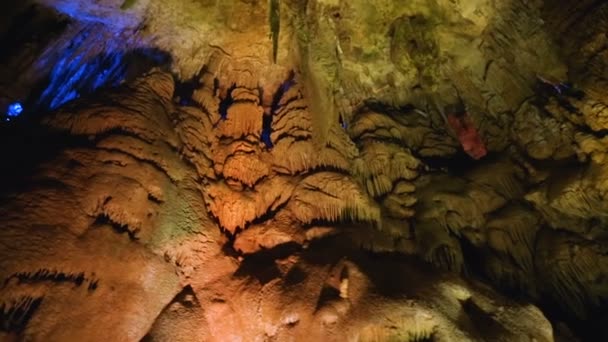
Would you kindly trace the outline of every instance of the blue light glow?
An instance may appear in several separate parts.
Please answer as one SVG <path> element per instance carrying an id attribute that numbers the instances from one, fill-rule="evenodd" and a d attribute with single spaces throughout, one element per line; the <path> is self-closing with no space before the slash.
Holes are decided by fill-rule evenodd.
<path id="1" fill-rule="evenodd" d="M 7 115 L 7 116 L 12 117 L 16 117 L 20 115 L 23 111 L 23 107 L 21 103 L 17 102 L 15 103 L 13 103 L 8 106 Z"/>
<path id="2" fill-rule="evenodd" d="M 85 95 L 90 94 L 103 87 L 117 87 L 127 79 L 129 69 L 135 59 L 141 64 L 146 64 L 142 60 L 148 61 L 155 66 L 158 60 L 161 64 L 166 61 L 162 52 L 144 49 L 130 51 L 111 51 L 86 60 L 80 56 L 73 57 L 72 53 L 66 53 L 52 71 L 48 85 L 39 98 L 39 104 L 50 109 L 55 109 L 68 102 Z"/>
<path id="3" fill-rule="evenodd" d="M 111 27 L 105 27 L 95 24 L 91 24 L 86 26 L 69 40 L 63 41 L 51 46 L 37 62 L 37 69 L 46 75 L 40 82 L 35 91 L 27 101 L 28 113 L 37 113 L 56 109 L 73 100 L 91 95 L 100 89 L 116 87 L 141 75 L 156 66 L 167 67 L 171 64 L 170 55 L 158 49 L 142 46 L 141 42 L 127 38 Z M 68 7 L 62 9 L 68 13 L 78 8 Z"/>

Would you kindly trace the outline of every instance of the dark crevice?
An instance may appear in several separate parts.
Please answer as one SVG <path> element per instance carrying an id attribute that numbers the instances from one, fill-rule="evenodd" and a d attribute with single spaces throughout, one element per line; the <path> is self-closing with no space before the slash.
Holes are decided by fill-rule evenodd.
<path id="1" fill-rule="evenodd" d="M 336 195 L 324 190 L 323 188 L 316 185 L 310 184 L 306 184 L 304 183 L 302 187 L 306 190 L 308 191 L 312 191 L 326 196 L 336 200 L 340 200 L 341 199 L 339 195 Z"/>
<path id="2" fill-rule="evenodd" d="M 107 225 L 111 226 L 114 231 L 119 234 L 126 233 L 131 241 L 136 241 L 140 239 L 137 235 L 139 231 L 138 229 L 134 230 L 130 230 L 128 224 L 122 224 L 118 222 L 112 220 L 109 215 L 105 214 L 99 214 L 96 218 L 94 224 L 96 226 L 100 226 Z"/>
<path id="3" fill-rule="evenodd" d="M 0 145 L 5 146 L 0 152 L 0 159 L 5 167 L 0 168 L 0 196 L 14 192 L 26 192 L 35 186 L 32 177 L 37 173 L 38 167 L 54 159 L 64 151 L 71 148 L 78 148 L 84 146 L 90 146 L 91 142 L 85 136 L 74 136 L 64 132 L 59 132 L 30 121 L 26 119 L 8 126 L 0 125 Z"/>
<path id="4" fill-rule="evenodd" d="M 462 176 L 469 170 L 478 166 L 480 162 L 472 158 L 462 150 L 458 150 L 454 155 L 443 157 L 424 157 L 415 153 L 412 154 L 429 168 L 429 172 L 438 171 L 444 171 L 456 176 Z M 488 157 L 484 158 L 487 160 Z"/>
<path id="5" fill-rule="evenodd" d="M 199 301 L 194 291 L 190 285 L 186 285 L 181 292 L 177 294 L 175 298 L 173 299 L 172 303 L 179 303 L 185 307 L 188 308 L 200 307 Z"/>
<path id="6" fill-rule="evenodd" d="M 177 103 L 181 106 L 189 106 L 198 107 L 196 102 L 192 98 L 194 91 L 201 86 L 200 81 L 197 75 L 189 80 L 182 82 L 176 82 L 175 86 L 174 97 Z"/>
<path id="7" fill-rule="evenodd" d="M 21 297 L 18 301 L 10 303 L 11 304 L 3 303 L 0 307 L 0 331 L 11 333 L 21 334 L 24 330 L 43 300 L 43 297 Z"/>
<path id="8" fill-rule="evenodd" d="M 252 277 L 258 280 L 261 284 L 265 284 L 277 278 L 281 277 L 281 273 L 274 260 L 279 260 L 295 254 L 302 250 L 302 246 L 295 242 L 288 242 L 269 249 L 264 249 L 256 253 L 247 255 L 244 259 L 239 268 L 234 275 L 237 277 Z"/>
<path id="9" fill-rule="evenodd" d="M 594 341 L 608 341 L 608 312 L 606 309 L 608 306 L 608 300 L 605 299 L 600 302 L 597 308 L 589 311 L 588 317 L 584 318 L 577 317 L 571 312 L 563 308 L 563 304 L 551 299 L 545 299 L 536 303 L 543 313 L 552 323 L 561 322 L 567 326 L 582 341 L 596 342 Z"/>
<path id="10" fill-rule="evenodd" d="M 315 311 L 317 311 L 328 304 L 328 303 L 337 301 L 341 300 L 340 293 L 340 291 L 334 287 L 330 286 L 324 286 L 322 289 L 318 299 Z"/>
<path id="11" fill-rule="evenodd" d="M 149 165 L 163 175 L 168 178 L 171 182 L 175 184 L 177 180 L 171 177 L 171 175 L 161 166 L 153 160 L 149 159 L 144 159 L 134 155 L 126 151 L 120 149 L 112 148 L 104 148 L 98 147 L 97 149 L 93 149 L 93 151 L 105 151 L 119 154 L 127 156 L 139 162 Z M 120 163 L 113 160 L 107 160 L 103 162 L 106 164 L 112 164 L 118 166 L 125 166 Z M 148 197 L 151 201 L 158 203 L 162 203 L 162 200 L 158 199 L 152 199 Z M 140 183 L 143 187 L 145 185 Z"/>
<path id="12" fill-rule="evenodd" d="M 261 141 L 265 144 L 266 148 L 271 149 L 274 147 L 270 136 L 272 131 L 272 120 L 273 116 L 271 115 L 263 115 L 263 125 L 261 135 Z"/>
<path id="13" fill-rule="evenodd" d="M 410 333 L 409 336 L 408 342 L 436 342 L 435 333 L 433 332 L 421 331 L 423 332 L 418 331 L 417 333 L 421 335 L 416 335 L 416 333 Z M 431 335 L 425 337 L 422 333 L 428 333 Z"/>
<path id="14" fill-rule="evenodd" d="M 287 287 L 291 285 L 295 285 L 304 282 L 307 278 L 308 276 L 306 272 L 301 268 L 296 265 L 289 270 L 285 277 L 284 286 Z"/>
<path id="15" fill-rule="evenodd" d="M 308 110 L 308 106 L 304 104 L 303 105 L 299 105 L 292 107 L 287 108 L 291 103 L 296 101 L 301 98 L 299 97 L 295 97 L 279 108 L 276 113 L 278 117 L 282 118 L 287 115 L 291 112 L 294 111 L 306 111 Z"/>
<path id="16" fill-rule="evenodd" d="M 343 115 L 341 114 L 340 113 L 338 122 L 341 127 L 346 130 L 348 130 L 348 126 L 347 122 L 343 119 Z"/>
<path id="17" fill-rule="evenodd" d="M 245 226 L 262 224 L 263 223 L 271 220 L 275 218 L 277 214 L 283 210 L 287 205 L 290 201 L 285 201 L 279 205 L 274 209 L 270 209 L 265 213 L 261 216 L 253 220 L 250 224 Z M 277 200 L 279 199 L 278 197 Z"/>
<path id="18" fill-rule="evenodd" d="M 484 70 L 483 76 L 482 78 L 485 82 L 487 79 L 490 68 L 493 64 L 494 63 L 494 59 L 490 59 L 486 64 Z"/>
<path id="19" fill-rule="evenodd" d="M 296 93 L 298 94 L 292 96 L 288 98 L 281 98 L 277 104 L 274 113 L 280 116 L 286 115 L 288 113 L 293 110 L 297 110 L 298 109 L 302 110 L 307 108 L 307 106 L 299 106 L 293 107 L 288 110 L 285 109 L 289 107 L 294 103 L 302 98 L 302 94 L 300 93 Z M 285 101 L 282 105 L 280 102 L 284 100 Z M 285 91 L 282 96 L 284 97 L 286 93 Z"/>
<path id="20" fill-rule="evenodd" d="M 98 142 L 110 137 L 115 136 L 124 136 L 137 139 L 148 144 L 153 144 L 153 141 L 145 138 L 133 130 L 130 130 L 126 128 L 120 127 L 114 127 L 100 132 L 94 135 L 94 142 Z M 92 141 L 88 145 L 93 146 Z"/>
<path id="21" fill-rule="evenodd" d="M 287 205 L 288 201 L 284 201 L 286 202 L 279 204 L 274 210 L 270 209 L 264 214 L 260 217 L 256 218 L 249 222 L 245 222 L 243 227 L 237 227 L 234 233 L 232 234 L 226 229 L 222 226 L 218 218 L 214 216 L 212 212 L 209 213 L 216 222 L 226 236 L 229 240 L 227 243 L 227 247 L 239 254 L 233 247 L 236 237 L 241 231 L 245 230 L 252 225 L 262 224 L 263 223 L 274 218 L 278 212 L 280 212 Z M 270 207 L 275 203 L 281 199 L 278 196 Z"/>
<path id="22" fill-rule="evenodd" d="M 317 165 L 297 173 L 298 175 L 303 177 L 322 172 L 329 172 L 347 176 L 352 176 L 352 175 L 349 170 L 337 167 L 338 166 L 330 165 Z"/>
<path id="23" fill-rule="evenodd" d="M 175 305 L 177 304 L 188 310 L 200 308 L 200 304 L 198 299 L 194 291 L 190 285 L 186 285 L 163 309 L 152 326 L 151 330 L 139 341 L 142 342 L 153 342 L 159 340 L 154 334 L 156 325 L 158 321 L 162 321 L 166 314 L 171 315 L 176 311 Z"/>
<path id="24" fill-rule="evenodd" d="M 363 225 L 358 229 L 365 229 L 367 228 L 372 229 L 372 226 L 370 222 L 355 220 L 348 215 L 336 220 L 335 221 L 321 218 L 314 219 L 310 222 L 302 225 L 302 230 L 307 230 L 314 227 L 330 227 L 343 228 L 348 233 L 346 230 L 350 227 L 354 225 Z"/>
<path id="25" fill-rule="evenodd" d="M 66 273 L 55 270 L 45 269 L 40 269 L 35 272 L 22 272 L 13 274 L 5 279 L 3 287 L 10 285 L 12 279 L 16 280 L 16 284 L 32 284 L 42 282 L 67 283 L 71 283 L 77 286 L 81 286 L 84 282 L 90 284 L 97 283 L 97 280 L 86 277 L 84 272 L 76 273 Z"/>
<path id="26" fill-rule="evenodd" d="M 258 93 L 258 101 L 261 106 L 265 106 L 266 105 L 264 102 L 264 93 L 265 95 L 264 88 L 260 85 L 259 84 L 257 89 Z"/>
<path id="27" fill-rule="evenodd" d="M 307 132 L 306 136 L 302 136 L 300 135 L 296 136 L 292 135 L 292 129 L 286 132 L 280 134 L 275 140 L 275 144 L 278 144 L 281 140 L 289 138 L 293 139 L 292 143 L 311 140 L 313 134 L 309 132 L 309 131 L 302 128 L 299 130 Z"/>
<path id="28" fill-rule="evenodd" d="M 491 314 L 486 312 L 475 302 L 473 298 L 469 297 L 470 298 L 461 301 L 462 308 L 468 319 L 467 321 L 472 323 L 476 327 L 475 331 L 484 340 L 490 341 L 496 336 L 505 336 L 508 332 L 505 327 L 504 327 L 493 318 Z"/>
<path id="29" fill-rule="evenodd" d="M 235 102 L 232 96 L 232 94 L 233 90 L 237 88 L 235 83 L 234 85 L 234 82 L 229 88 L 227 92 L 227 94 L 225 98 L 221 99 L 220 104 L 219 102 L 218 112 L 220 115 L 221 120 L 225 120 L 227 119 L 228 109 Z"/>
<path id="30" fill-rule="evenodd" d="M 559 106 L 564 109 L 570 114 L 581 115 L 580 111 L 564 97 L 560 96 L 555 98 Z M 529 103 L 537 106 L 543 113 L 549 117 L 557 117 L 548 110 L 544 107 L 549 103 L 549 98 L 537 97 Z M 575 123 L 568 119 L 567 122 L 571 122 L 573 124 L 581 127 L 582 128 L 586 127 L 586 126 Z"/>
<path id="31" fill-rule="evenodd" d="M 458 239 L 461 249 L 463 256 L 463 263 L 465 266 L 464 272 L 467 277 L 476 278 L 481 280 L 486 283 L 491 283 L 491 280 L 485 276 L 484 263 L 485 262 L 484 257 L 483 251 L 474 246 L 469 240 L 465 238 Z"/>
<path id="32" fill-rule="evenodd" d="M 241 135 L 240 137 L 236 138 L 228 136 L 224 136 L 218 137 L 218 144 L 221 146 L 228 146 L 235 145 L 240 143 L 244 143 L 249 145 L 253 147 L 258 145 L 258 140 L 253 138 L 253 134 L 247 134 L 245 135 Z M 244 151 L 240 151 L 238 152 L 245 153 Z M 246 152 L 249 153 L 255 153 L 252 151 L 250 152 Z"/>
<path id="33" fill-rule="evenodd" d="M 236 259 L 237 258 L 241 256 L 241 253 L 234 248 L 234 243 L 236 239 L 237 232 L 234 233 L 236 234 L 230 234 L 230 232 L 226 230 L 222 229 L 221 230 L 227 240 L 223 243 L 222 247 L 222 251 L 225 255 Z M 219 221 L 216 217 L 212 216 L 211 216 L 216 223 L 217 226 L 220 227 Z"/>
<path id="34" fill-rule="evenodd" d="M 281 84 L 273 96 L 271 107 L 271 113 L 272 115 L 276 114 L 280 107 L 279 104 L 281 100 L 287 91 L 291 89 L 296 84 L 295 77 L 295 73 L 292 69 L 287 79 Z"/>

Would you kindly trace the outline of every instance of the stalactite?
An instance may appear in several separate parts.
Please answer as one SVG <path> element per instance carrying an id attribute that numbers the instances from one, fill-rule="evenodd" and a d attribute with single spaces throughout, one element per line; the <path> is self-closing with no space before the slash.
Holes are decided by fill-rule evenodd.
<path id="1" fill-rule="evenodd" d="M 332 222 L 336 222 L 340 220 L 348 220 L 368 222 L 380 224 L 380 210 L 362 190 L 346 176 L 329 172 L 321 172 L 312 175 L 304 179 L 294 191 L 294 195 L 290 203 L 290 209 L 298 220 L 304 223 L 310 223 L 316 220 L 326 220 Z"/>
<path id="2" fill-rule="evenodd" d="M 414 180 L 418 175 L 419 161 L 405 150 L 396 145 L 373 142 L 364 144 L 360 158 L 356 160 L 353 166 L 355 174 L 362 178 L 366 184 L 368 192 L 374 197 L 379 197 L 391 191 L 394 183 L 401 179 L 408 180 Z"/>
<path id="3" fill-rule="evenodd" d="M 0 328 L 28 323 L 14 308 L 25 312 L 39 304 L 31 325 L 23 329 L 25 340 L 87 339 L 96 330 L 99 339 L 162 340 L 263 338 L 278 340 L 374 339 L 423 340 L 512 340 L 524 335 L 540 341 L 552 340 L 550 324 L 534 307 L 502 300 L 496 292 L 456 279 L 456 275 L 426 268 L 428 263 L 457 274 L 472 272 L 496 286 L 501 285 L 541 304 L 553 301 L 577 319 L 592 318 L 606 300 L 605 238 L 607 179 L 605 139 L 605 38 L 598 13 L 581 15 L 579 29 L 564 35 L 565 47 L 560 54 L 540 16 L 540 2 L 401 2 L 311 0 L 146 2 L 116 1 L 81 2 L 71 7 L 66 1 L 44 0 L 72 17 L 71 44 L 61 40 L 39 58 L 44 67 L 55 66 L 41 101 L 61 110 L 8 123 L 6 132 L 26 133 L 19 143 L 28 145 L 29 134 L 39 139 L 21 157 L 9 150 L 1 204 L 0 257 Z M 466 156 L 441 117 L 443 105 L 454 102 L 454 88 L 474 119 L 490 154 L 479 162 Z M 155 47 L 142 53 L 174 74 L 156 69 L 137 81 L 119 85 L 126 76 L 123 50 L 141 46 Z M 328 285 L 328 274 L 340 258 L 350 258 L 347 275 Z M 1 110 L 17 101 L 0 90 Z M 161 50 L 172 56 L 171 66 L 154 59 Z M 37 123 L 34 130 L 9 131 L 27 122 Z M 577 87 L 564 80 L 567 61 Z M 109 306 L 115 309 L 112 315 L 96 316 Z M 549 94 L 534 88 L 541 79 Z M 105 84 L 117 88 L 91 93 Z M 91 73 L 107 63 L 107 73 Z M 573 165 L 572 176 L 561 169 Z"/>

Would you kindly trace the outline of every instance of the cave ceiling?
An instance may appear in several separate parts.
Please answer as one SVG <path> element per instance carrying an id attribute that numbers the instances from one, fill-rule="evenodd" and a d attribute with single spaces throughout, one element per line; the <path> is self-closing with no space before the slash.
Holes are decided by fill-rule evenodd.
<path id="1" fill-rule="evenodd" d="M 599 341 L 608 339 L 608 5 L 607 1 L 494 0 L 226 0 L 40 0 L 10 1 L 0 5 L 0 116 L 0 140 L 3 145 L 0 191 L 0 341 Z"/>

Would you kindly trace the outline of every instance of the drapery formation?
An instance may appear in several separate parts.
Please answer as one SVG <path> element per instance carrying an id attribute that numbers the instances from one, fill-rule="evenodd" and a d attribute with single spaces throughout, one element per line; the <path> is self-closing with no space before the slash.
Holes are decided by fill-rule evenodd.
<path id="1" fill-rule="evenodd" d="M 123 9 L 111 1 L 71 8 L 65 1 L 43 1 L 70 15 L 66 29 L 48 39 L 54 43 L 33 52 L 51 60 L 81 63 L 41 89 L 52 95 L 68 82 L 79 98 L 47 113 L 43 103 L 21 121 L 1 127 L 25 153 L 6 150 L 4 160 L 15 167 L 2 182 L 0 249 L 0 327 L 4 336 L 51 340 L 227 340 L 232 338 L 370 340 L 511 340 L 524 334 L 542 341 L 569 334 L 560 321 L 566 321 L 577 334 L 601 333 L 608 293 L 606 243 L 607 186 L 606 85 L 606 5 L 590 1 L 565 4 L 562 10 L 541 2 L 375 1 L 280 1 L 280 30 L 273 36 L 266 2 L 137 1 Z M 5 78 L 0 85 L 4 101 L 46 94 L 32 90 L 56 70 L 38 60 L 10 92 Z M 470 159 L 451 123 L 463 103 L 469 128 L 475 130 L 488 154 Z M 465 283 L 459 276 L 483 279 L 487 284 L 539 306 L 554 326 L 533 306 L 514 303 L 476 283 Z M 144 75 L 141 68 L 115 68 L 128 60 L 156 67 Z M 18 57 L 4 56 L 3 75 L 10 75 Z M 115 59 L 98 59 L 119 46 L 125 50 Z M 94 77 L 103 66 L 110 71 L 107 81 Z M 133 33 L 122 46 L 111 39 Z M 122 57 L 135 50 L 144 51 L 131 59 Z M 69 51 L 75 40 L 85 45 Z"/>

